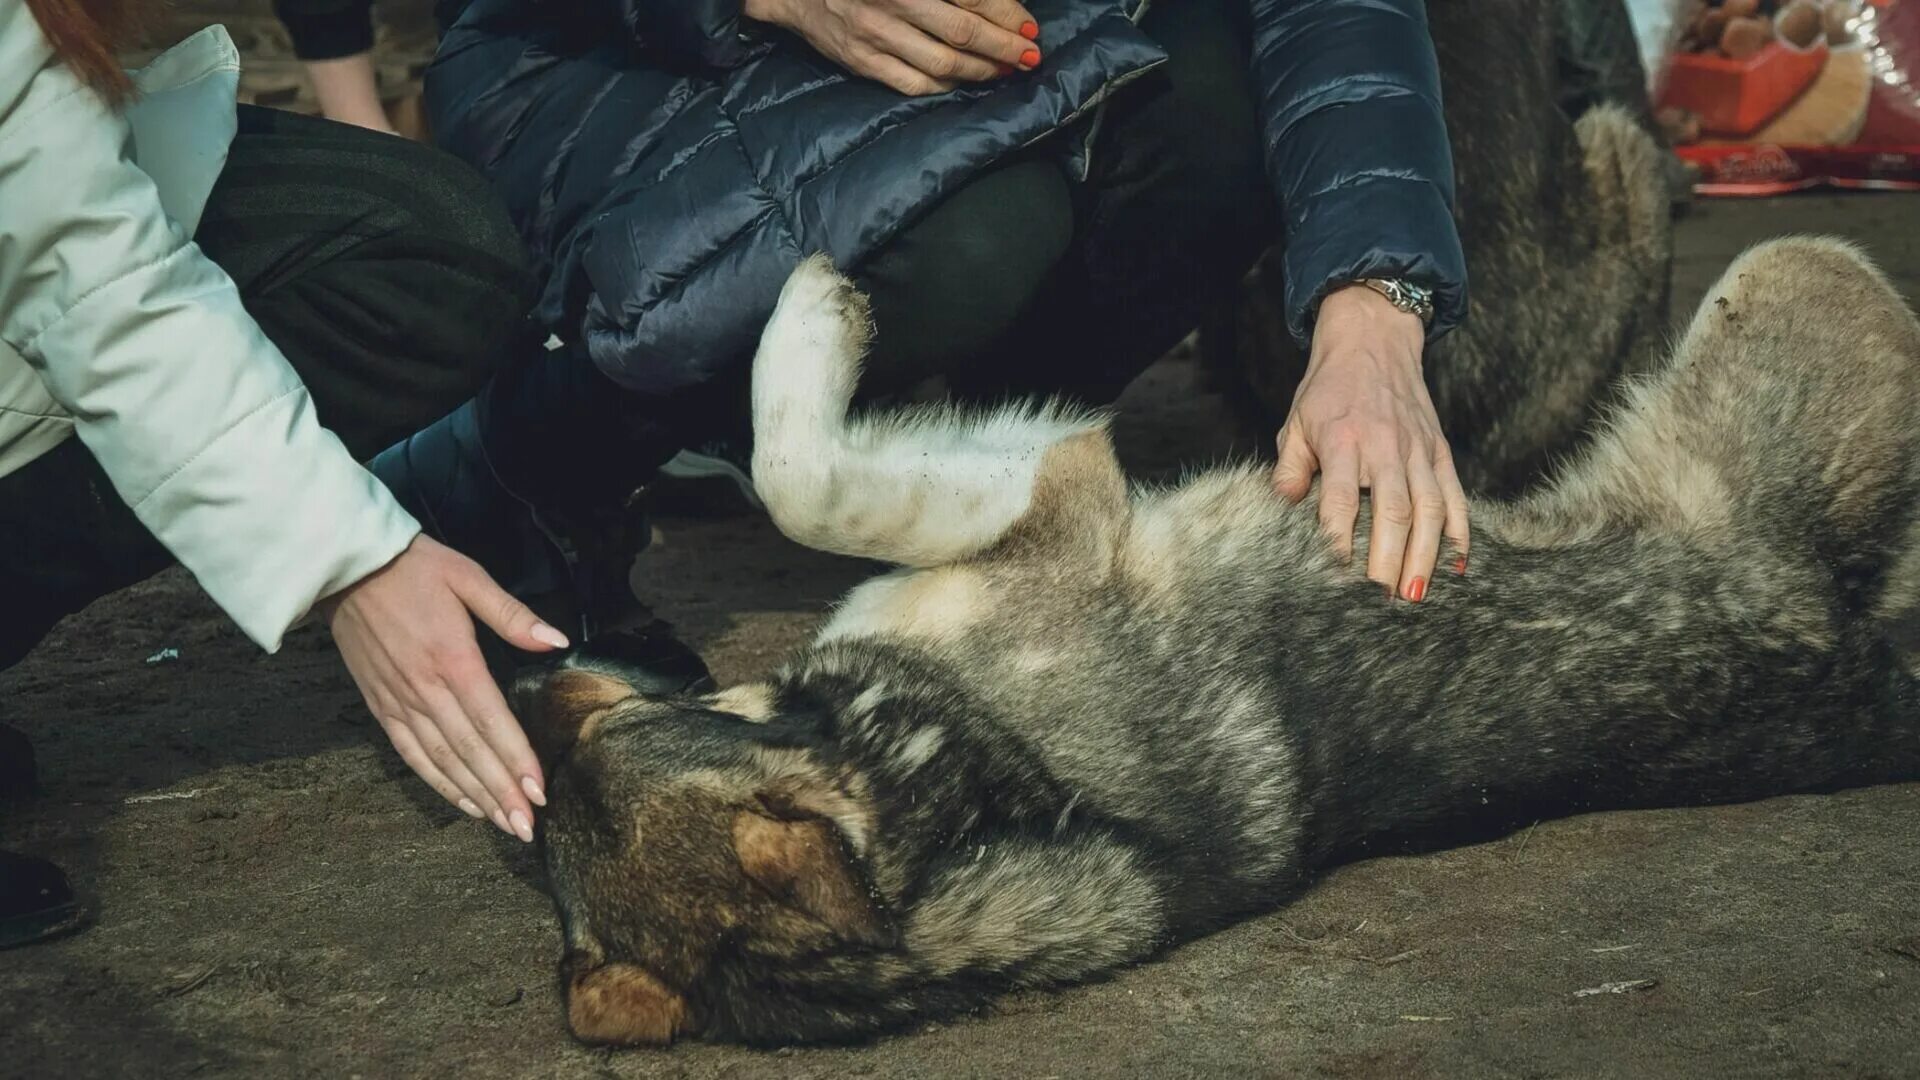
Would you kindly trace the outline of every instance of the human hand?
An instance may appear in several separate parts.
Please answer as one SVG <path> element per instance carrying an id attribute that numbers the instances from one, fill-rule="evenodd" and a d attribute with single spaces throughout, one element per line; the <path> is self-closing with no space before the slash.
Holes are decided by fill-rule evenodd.
<path id="1" fill-rule="evenodd" d="M 439 794 L 475 818 L 488 817 L 502 830 L 531 842 L 533 805 L 546 805 L 540 764 L 480 654 L 470 611 L 516 648 L 537 652 L 567 646 L 567 639 L 503 590 L 473 561 L 421 534 L 394 561 L 320 604 L 341 654 L 367 704 L 404 761 Z"/>
<path id="2" fill-rule="evenodd" d="M 1274 474 L 1275 491 L 1295 502 L 1307 496 L 1315 472 L 1321 475 L 1319 514 L 1321 525 L 1343 556 L 1351 556 L 1361 488 L 1368 488 L 1373 509 L 1367 575 L 1413 602 L 1423 598 L 1437 561 L 1443 533 L 1456 548 L 1455 573 L 1463 572 L 1469 544 L 1467 502 L 1420 368 L 1425 333 L 1420 319 L 1365 286 L 1348 286 L 1324 298 L 1315 326 L 1307 371 L 1296 393 L 1290 416 L 1277 437 L 1280 458 Z"/>
<path id="3" fill-rule="evenodd" d="M 876 80 L 905 95 L 920 96 L 950 91 L 963 82 L 979 82 L 1038 66 L 1042 56 L 1035 44 L 1040 29 L 1029 12 L 1015 0 L 745 0 L 744 12 L 750 19 L 791 29 L 821 54 L 856 75 Z"/>

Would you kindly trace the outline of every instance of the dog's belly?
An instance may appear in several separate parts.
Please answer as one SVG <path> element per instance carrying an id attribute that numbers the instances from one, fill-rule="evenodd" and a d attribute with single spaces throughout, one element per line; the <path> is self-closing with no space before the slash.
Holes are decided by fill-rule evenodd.
<path id="1" fill-rule="evenodd" d="M 817 644 L 858 637 L 891 636 L 923 641 L 953 640 L 964 636 L 994 610 L 997 592 L 987 574 L 970 567 L 955 566 L 924 570 L 897 570 L 859 585 L 850 592 L 815 638 Z"/>

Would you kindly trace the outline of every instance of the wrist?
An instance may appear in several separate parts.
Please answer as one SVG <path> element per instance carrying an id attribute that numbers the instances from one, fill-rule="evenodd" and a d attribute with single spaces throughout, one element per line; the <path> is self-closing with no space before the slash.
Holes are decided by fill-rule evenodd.
<path id="1" fill-rule="evenodd" d="M 1322 300 L 1314 326 L 1315 340 L 1329 335 L 1334 341 L 1368 340 L 1399 345 L 1417 362 L 1423 349 L 1426 327 L 1419 315 L 1401 309 L 1380 293 L 1364 285 L 1353 284 L 1337 288 Z"/>

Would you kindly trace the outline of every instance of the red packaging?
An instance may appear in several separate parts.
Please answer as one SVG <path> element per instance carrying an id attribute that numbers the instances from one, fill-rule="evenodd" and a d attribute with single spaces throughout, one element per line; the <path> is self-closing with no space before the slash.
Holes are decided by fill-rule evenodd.
<path id="1" fill-rule="evenodd" d="M 1696 189 L 1703 194 L 1758 195 L 1823 186 L 1920 189 L 1920 0 L 1696 0 L 1679 17 L 1678 41 L 1670 53 L 1655 96 L 1660 116 L 1680 155 L 1696 172 Z"/>

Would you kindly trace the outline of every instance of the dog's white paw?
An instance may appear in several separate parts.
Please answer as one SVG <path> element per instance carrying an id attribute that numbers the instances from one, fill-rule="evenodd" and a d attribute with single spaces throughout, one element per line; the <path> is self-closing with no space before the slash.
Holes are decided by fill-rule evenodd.
<path id="1" fill-rule="evenodd" d="M 795 362 L 788 352 L 806 352 L 849 363 L 858 363 L 872 336 L 871 312 L 867 299 L 847 278 L 840 274 L 826 254 L 817 254 L 802 261 L 785 282 L 762 345 L 762 355 L 766 355 L 770 346 L 777 352 L 771 359 L 783 364 Z"/>
<path id="2" fill-rule="evenodd" d="M 754 465 L 756 486 L 761 486 L 762 472 L 799 459 L 821 456 L 843 428 L 848 405 L 859 376 L 861 360 L 871 334 L 869 306 L 866 299 L 823 253 L 804 260 L 789 276 L 762 337 L 754 365 L 752 394 L 756 450 Z"/>

